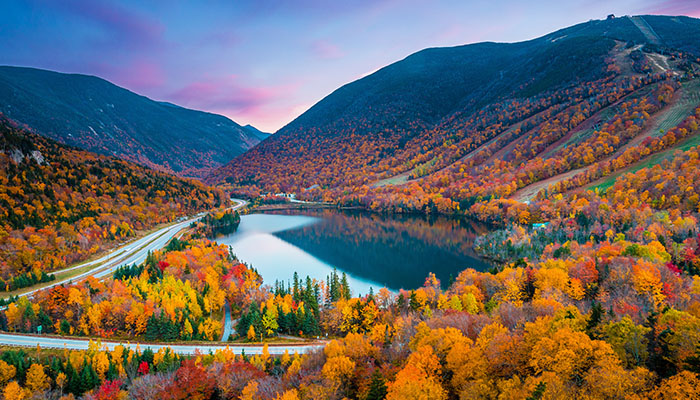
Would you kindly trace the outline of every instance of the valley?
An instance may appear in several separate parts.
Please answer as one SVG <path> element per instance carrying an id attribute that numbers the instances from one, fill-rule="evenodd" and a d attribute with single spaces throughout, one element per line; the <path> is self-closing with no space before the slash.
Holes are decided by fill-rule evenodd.
<path id="1" fill-rule="evenodd" d="M 264 19 L 252 12 L 235 15 L 217 6 L 171 5 L 151 20 L 137 18 L 146 7 L 75 4 L 61 29 L 72 30 L 71 17 L 106 22 L 110 29 L 92 37 L 87 53 L 139 54 L 137 63 L 80 66 L 81 71 L 100 71 L 131 88 L 222 114 L 195 110 L 142 96 L 96 76 L 0 65 L 0 395 L 6 399 L 105 400 L 109 399 L 294 400 L 612 399 L 667 400 L 700 397 L 700 44 L 700 19 L 687 16 L 610 15 L 543 33 L 534 29 L 523 41 L 498 41 L 499 35 L 522 28 L 478 31 L 465 23 L 477 7 L 435 3 L 421 14 L 399 1 L 362 11 L 343 4 L 341 21 L 352 24 L 352 33 L 332 43 L 324 38 L 337 35 L 331 12 L 317 4 L 292 26 L 283 25 L 294 13 L 280 4 Z M 433 38 L 420 29 L 445 9 L 469 10 L 458 26 L 496 40 L 452 46 L 411 48 L 388 64 L 374 53 L 392 54 L 384 43 L 407 43 L 393 34 L 386 13 L 397 10 L 402 36 Z M 333 67 L 374 71 L 344 76 L 312 106 L 299 94 L 335 81 Z M 263 127 L 292 114 L 273 135 L 222 115 Z M 22 21 L 41 19 L 45 5 L 35 4 Z M 109 36 L 134 31 L 132 36 L 113 42 Z M 374 40 L 360 40 L 367 30 L 377 29 Z M 543 15 L 565 4 L 539 6 Z M 36 35 L 56 27 L 48 23 L 32 31 Z M 215 35 L 201 30 L 203 25 L 219 27 Z M 80 39 L 95 27 L 81 26 Z M 290 30 L 276 36 L 277 24 Z"/>

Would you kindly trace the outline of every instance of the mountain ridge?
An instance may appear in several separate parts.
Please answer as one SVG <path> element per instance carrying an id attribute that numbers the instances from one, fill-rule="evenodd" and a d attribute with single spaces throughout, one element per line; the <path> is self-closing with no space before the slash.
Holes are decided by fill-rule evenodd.
<path id="1" fill-rule="evenodd" d="M 38 133 L 63 143 L 104 154 L 113 155 L 157 169 L 190 177 L 202 177 L 209 170 L 223 164 L 259 142 L 260 138 L 225 116 L 186 108 L 167 102 L 156 101 L 93 75 L 66 73 L 26 67 L 0 66 L 0 111 L 7 117 Z"/>
<path id="2" fill-rule="evenodd" d="M 484 42 L 451 47 L 424 49 L 355 81 L 341 86 L 277 132 L 273 136 L 209 175 L 205 181 L 264 192 L 279 190 L 300 193 L 317 183 L 325 191 L 336 189 L 336 194 L 393 177 L 423 176 L 445 167 L 478 147 L 481 143 L 495 138 L 507 128 L 549 109 L 547 119 L 574 106 L 589 111 L 597 94 L 611 90 L 609 95 L 616 97 L 634 85 L 637 90 L 664 79 L 679 79 L 693 69 L 700 49 L 691 39 L 700 35 L 700 20 L 686 17 L 639 16 L 589 21 L 559 30 L 528 41 L 513 43 Z M 665 45 L 652 44 L 631 18 L 638 18 L 651 26 Z M 546 119 L 529 121 L 512 136 L 546 123 Z"/>

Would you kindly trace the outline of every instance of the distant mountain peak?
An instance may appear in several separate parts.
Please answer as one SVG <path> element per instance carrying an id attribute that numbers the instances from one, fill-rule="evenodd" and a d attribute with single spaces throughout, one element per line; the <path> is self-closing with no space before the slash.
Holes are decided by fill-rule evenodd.
<path id="1" fill-rule="evenodd" d="M 243 128 L 260 138 L 260 140 L 264 140 L 265 139 L 271 135 L 271 133 L 269 133 L 263 132 L 253 126 L 249 124 L 245 125 Z"/>

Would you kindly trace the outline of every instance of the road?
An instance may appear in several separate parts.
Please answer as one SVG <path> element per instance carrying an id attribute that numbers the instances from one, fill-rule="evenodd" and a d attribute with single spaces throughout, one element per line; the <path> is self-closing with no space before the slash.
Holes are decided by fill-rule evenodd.
<path id="1" fill-rule="evenodd" d="M 138 264 L 144 261 L 149 251 L 153 252 L 164 247 L 178 232 L 187 227 L 193 222 L 205 215 L 205 213 L 200 213 L 192 217 L 176 224 L 167 226 L 133 242 L 128 243 L 112 251 L 108 254 L 96 260 L 60 271 L 53 272 L 54 274 L 68 270 L 84 267 L 90 265 L 103 264 L 95 268 L 75 276 L 58 281 L 51 282 L 51 284 L 20 294 L 19 297 L 29 296 L 30 297 L 35 293 L 55 286 L 78 281 L 92 275 L 97 278 L 103 278 L 113 273 L 118 267 L 126 264 L 130 265 L 134 263 Z M 238 204 L 230 208 L 236 210 L 243 207 L 248 203 L 244 200 L 230 199 Z"/>
<path id="2" fill-rule="evenodd" d="M 135 349 L 137 344 L 141 351 L 149 348 L 155 352 L 164 347 L 168 347 L 178 354 L 191 355 L 198 353 L 204 354 L 227 348 L 237 354 L 244 353 L 248 355 L 261 354 L 264 346 L 254 345 L 199 344 L 153 344 L 119 341 L 100 341 L 101 348 L 107 347 L 111 351 L 115 346 L 122 345 Z M 34 347 L 38 345 L 42 348 L 81 350 L 87 350 L 90 343 L 90 340 L 49 336 L 27 335 L 0 333 L 0 343 L 11 346 Z M 326 343 L 317 342 L 312 344 L 288 345 L 268 345 L 269 354 L 280 355 L 286 351 L 292 354 L 296 352 L 301 354 L 322 348 Z"/>
<path id="3" fill-rule="evenodd" d="M 38 291 L 42 290 L 71 281 L 76 281 L 91 276 L 98 278 L 103 278 L 113 273 L 115 269 L 124 264 L 140 263 L 144 261 L 148 252 L 163 248 L 175 235 L 194 221 L 202 217 L 205 213 L 201 213 L 193 217 L 181 222 L 163 228 L 131 243 L 126 244 L 99 259 L 77 266 L 104 264 L 84 273 L 62 281 L 54 282 L 47 286 L 24 293 L 19 296 L 31 296 Z M 224 344 L 151 344 L 134 342 L 102 341 L 102 346 L 106 346 L 111 350 L 118 345 L 134 347 L 138 345 L 142 350 L 149 348 L 155 351 L 163 347 L 168 347 L 177 353 L 191 355 L 197 352 L 203 353 L 228 348 L 236 353 L 258 354 L 262 352 L 263 346 L 257 345 L 238 345 L 232 346 Z M 79 350 L 87 350 L 90 340 L 53 336 L 0 333 L 0 345 L 31 347 L 39 345 L 44 348 L 51 348 Z M 322 342 L 318 342 L 311 344 L 289 345 L 269 345 L 269 353 L 274 354 L 282 354 L 286 351 L 302 353 L 321 348 L 326 344 Z M 224 332 L 224 340 L 233 332 L 233 324 L 229 304 L 226 302 L 226 314 Z M 245 206 L 248 202 L 238 199 L 230 199 L 238 204 L 230 208 L 236 210 Z"/>
<path id="4" fill-rule="evenodd" d="M 232 319 L 230 306 L 228 301 L 226 301 L 225 306 L 225 315 L 224 326 L 221 341 L 224 342 L 229 339 L 230 335 L 234 333 L 233 327 L 234 323 Z"/>

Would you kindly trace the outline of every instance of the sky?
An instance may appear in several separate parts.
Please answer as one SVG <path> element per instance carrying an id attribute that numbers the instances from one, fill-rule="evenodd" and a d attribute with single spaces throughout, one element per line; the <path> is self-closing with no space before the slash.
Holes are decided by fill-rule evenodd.
<path id="1" fill-rule="evenodd" d="M 655 14 L 700 16 L 700 1 L 696 0 L 461 0 L 451 1 L 403 0 L 299 0 L 207 1 L 135 0 L 119 1 L 85 0 L 1 0 L 0 5 L 0 65 L 27 66 L 65 72 L 95 75 L 153 99 L 225 115 L 242 125 L 249 124 L 268 132 L 276 131 L 337 88 L 424 48 L 459 45 L 483 41 L 510 42 L 532 39 L 564 27 L 613 14 L 620 15 Z"/>

